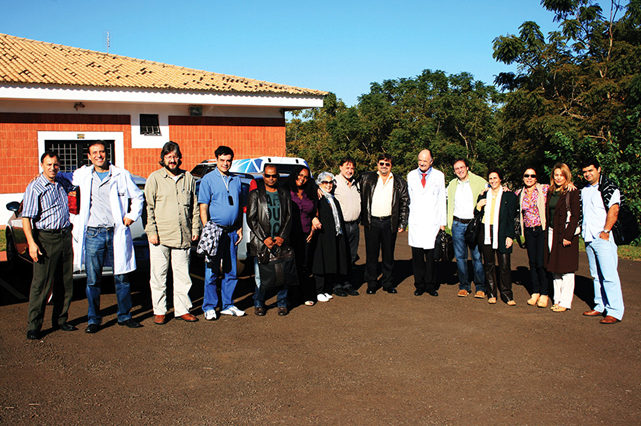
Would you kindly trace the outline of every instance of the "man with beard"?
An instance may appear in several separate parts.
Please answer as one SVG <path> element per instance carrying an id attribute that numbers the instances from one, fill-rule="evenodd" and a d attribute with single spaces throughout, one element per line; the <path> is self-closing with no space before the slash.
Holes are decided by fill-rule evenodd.
<path id="1" fill-rule="evenodd" d="M 199 207 L 196 194 L 196 181 L 190 173 L 180 169 L 182 155 L 178 143 L 170 141 L 164 145 L 160 155 L 161 159 L 160 164 L 163 168 L 152 173 L 147 180 L 145 187 L 145 196 L 147 204 L 147 224 L 145 230 L 148 236 L 150 255 L 150 284 L 155 324 L 161 325 L 166 323 L 167 302 L 166 304 L 167 273 L 170 262 L 172 266 L 174 302 L 174 318 L 194 323 L 198 319 L 188 311 L 192 306 L 188 293 L 192 284 L 189 272 L 191 242 L 198 239 L 201 225 Z"/>

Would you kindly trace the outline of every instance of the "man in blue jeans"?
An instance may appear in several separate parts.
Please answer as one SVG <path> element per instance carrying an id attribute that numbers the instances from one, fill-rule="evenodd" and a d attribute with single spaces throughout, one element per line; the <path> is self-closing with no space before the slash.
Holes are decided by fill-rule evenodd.
<path id="1" fill-rule="evenodd" d="M 137 187 L 128 171 L 110 164 L 106 158 L 105 145 L 101 142 L 95 142 L 89 146 L 88 157 L 92 164 L 76 170 L 73 174 L 72 184 L 80 187 L 81 201 L 79 217 L 81 221 L 75 225 L 81 228 L 79 234 L 81 251 L 75 255 L 76 264 L 85 264 L 87 276 L 88 326 L 85 333 L 98 333 L 102 320 L 100 313 L 100 304 L 102 269 L 105 263 L 113 265 L 114 281 L 118 307 L 117 312 L 118 324 L 132 328 L 143 327 L 137 321 L 133 320 L 130 312 L 132 304 L 128 273 L 136 270 L 136 263 L 132 237 L 129 226 L 141 217 L 144 200 L 143 192 Z"/>
<path id="2" fill-rule="evenodd" d="M 597 158 L 592 158 L 585 161 L 582 165 L 582 170 L 588 185 L 581 190 L 583 223 L 582 230 L 589 262 L 590 272 L 594 282 L 595 305 L 592 310 L 584 312 L 584 316 L 606 316 L 600 320 L 600 324 L 614 324 L 622 320 L 624 312 L 624 306 L 620 280 L 618 272 L 618 259 L 617 246 L 611 233 L 612 229 L 618 218 L 619 208 L 622 201 L 621 193 L 616 184 L 605 176 L 601 175 L 601 169 Z"/>
<path id="3" fill-rule="evenodd" d="M 466 159 L 460 158 L 453 163 L 454 171 L 457 177 L 450 182 L 447 189 L 447 221 L 452 233 L 455 255 L 457 262 L 458 275 L 460 283 L 458 297 L 467 297 L 471 291 L 471 285 L 467 268 L 468 264 L 468 246 L 465 241 L 464 234 L 467 226 L 474 217 L 474 209 L 476 205 L 478 196 L 484 191 L 487 185 L 487 181 L 481 177 L 469 171 L 469 166 Z M 476 288 L 475 298 L 486 298 L 485 280 L 480 252 L 478 246 L 469 247 L 472 259 L 474 280 Z"/>
<path id="4" fill-rule="evenodd" d="M 239 176 L 232 176 L 229 171 L 231 167 L 234 155 L 233 150 L 226 146 L 219 146 L 215 152 L 217 161 L 215 170 L 204 176 L 201 181 L 198 197 L 198 202 L 200 206 L 200 217 L 204 228 L 210 220 L 223 230 L 218 243 L 218 250 L 211 263 L 206 264 L 205 270 L 204 293 L 202 309 L 206 320 L 211 321 L 217 319 L 217 313 L 215 309 L 218 304 L 217 279 L 221 276 L 221 287 L 222 307 L 220 314 L 234 316 L 244 316 L 245 312 L 236 307 L 233 303 L 233 293 L 238 282 L 237 273 L 237 246 L 243 239 L 242 229 L 241 182 Z"/>

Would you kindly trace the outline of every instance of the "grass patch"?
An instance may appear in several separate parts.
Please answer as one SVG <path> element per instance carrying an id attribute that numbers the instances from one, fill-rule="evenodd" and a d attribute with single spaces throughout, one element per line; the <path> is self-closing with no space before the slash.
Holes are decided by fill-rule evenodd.
<path id="1" fill-rule="evenodd" d="M 618 257 L 629 260 L 640 261 L 641 259 L 641 247 L 637 246 L 625 245 L 627 246 L 618 246 Z M 581 237 L 579 240 L 579 247 L 580 251 L 585 251 L 585 242 Z"/>
<path id="2" fill-rule="evenodd" d="M 0 228 L 0 252 L 2 251 L 6 251 L 6 234 L 4 231 L 4 226 L 1 230 Z"/>

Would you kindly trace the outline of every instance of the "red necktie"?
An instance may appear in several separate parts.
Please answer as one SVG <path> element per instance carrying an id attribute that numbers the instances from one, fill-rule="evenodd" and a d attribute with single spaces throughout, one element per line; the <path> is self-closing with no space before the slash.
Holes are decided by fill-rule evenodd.
<path id="1" fill-rule="evenodd" d="M 422 173 L 422 174 L 421 182 L 424 189 L 426 182 L 426 173 Z"/>

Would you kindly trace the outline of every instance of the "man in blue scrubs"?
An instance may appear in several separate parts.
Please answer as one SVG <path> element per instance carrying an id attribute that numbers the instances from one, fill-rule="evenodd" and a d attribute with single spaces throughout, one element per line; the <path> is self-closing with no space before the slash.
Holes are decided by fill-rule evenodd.
<path id="1" fill-rule="evenodd" d="M 233 160 L 234 154 L 232 149 L 226 146 L 219 146 L 215 152 L 217 163 L 216 169 L 204 176 L 201 181 L 198 199 L 200 206 L 200 216 L 204 227 L 210 220 L 222 229 L 216 255 L 210 263 L 206 264 L 204 286 L 204 298 L 202 307 L 205 319 L 210 321 L 217 319 L 216 306 L 218 305 L 217 280 L 221 277 L 221 295 L 222 299 L 221 314 L 233 316 L 244 316 L 245 312 L 233 305 L 233 294 L 238 281 L 237 276 L 237 247 L 243 238 L 242 229 L 241 182 L 239 177 L 230 175 L 229 170 Z"/>

